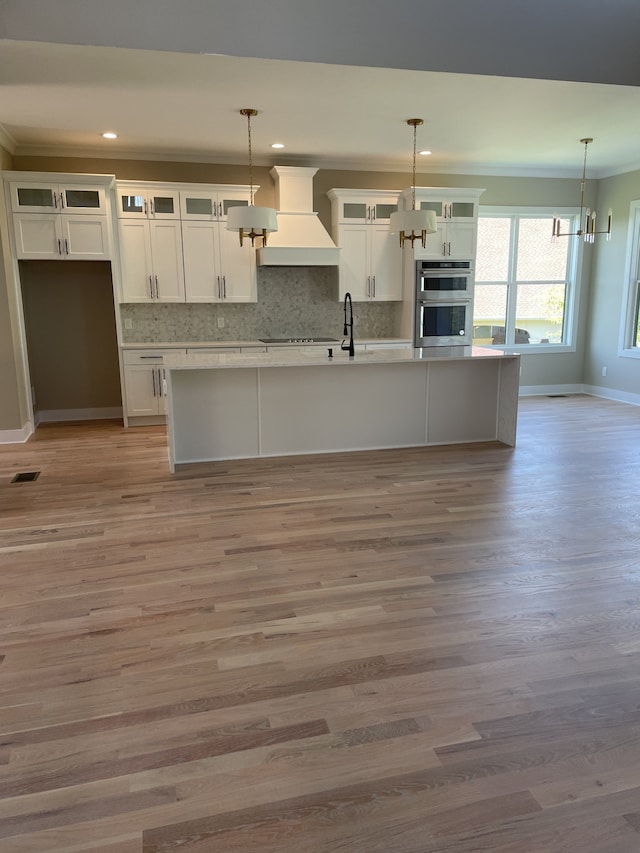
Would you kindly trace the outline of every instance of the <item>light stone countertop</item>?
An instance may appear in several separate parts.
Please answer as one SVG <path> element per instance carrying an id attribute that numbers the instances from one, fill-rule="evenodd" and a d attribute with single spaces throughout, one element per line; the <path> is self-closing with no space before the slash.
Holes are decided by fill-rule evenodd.
<path id="1" fill-rule="evenodd" d="M 328 358 L 328 345 L 318 348 L 318 352 L 308 351 L 291 351 L 284 347 L 279 352 L 263 353 L 234 353 L 172 354 L 165 357 L 163 365 L 166 369 L 173 370 L 236 368 L 287 367 L 314 367 L 332 365 L 348 365 L 404 363 L 450 361 L 490 360 L 519 358 L 519 354 L 500 351 L 481 347 L 463 346 L 446 347 L 382 349 L 357 352 L 355 357 L 351 358 L 337 347 L 333 347 L 333 358 Z"/>
<path id="2" fill-rule="evenodd" d="M 260 348 L 268 346 L 273 347 L 315 346 L 321 349 L 331 346 L 339 347 L 342 338 L 336 338 L 334 344 L 326 342 L 322 343 L 271 343 L 267 344 L 257 340 L 202 341 L 160 342 L 121 342 L 121 349 L 131 350 L 154 349 L 191 349 L 202 348 L 255 347 Z M 412 341 L 407 338 L 358 338 L 355 344 L 397 344 L 401 346 L 411 345 Z"/>

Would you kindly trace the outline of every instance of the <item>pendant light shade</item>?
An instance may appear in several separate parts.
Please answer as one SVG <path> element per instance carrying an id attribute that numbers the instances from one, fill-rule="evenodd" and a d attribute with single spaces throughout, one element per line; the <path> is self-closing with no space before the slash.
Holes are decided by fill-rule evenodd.
<path id="1" fill-rule="evenodd" d="M 252 164 L 251 118 L 257 114 L 257 110 L 250 108 L 243 108 L 239 113 L 247 118 L 248 137 L 249 170 L 250 192 L 250 202 L 248 206 L 235 206 L 230 208 L 227 214 L 227 230 L 238 232 L 241 247 L 245 237 L 250 238 L 252 248 L 255 244 L 256 238 L 262 239 L 262 245 L 266 247 L 268 234 L 278 230 L 277 214 L 275 209 L 266 207 L 258 207 L 253 204 L 254 196 Z"/>
<path id="2" fill-rule="evenodd" d="M 423 120 L 418 118 L 407 120 L 407 124 L 413 127 L 413 154 L 412 177 L 412 209 L 393 213 L 390 218 L 390 233 L 399 235 L 400 247 L 404 246 L 405 242 L 410 242 L 413 248 L 415 240 L 420 240 L 422 247 L 426 248 L 426 235 L 437 231 L 435 211 L 419 210 L 415 209 L 416 159 L 416 149 L 417 127 L 423 124 Z"/>
<path id="3" fill-rule="evenodd" d="M 255 238 L 262 237 L 263 245 L 267 245 L 267 234 L 278 230 L 277 215 L 276 210 L 271 208 L 250 206 L 238 206 L 230 207 L 227 214 L 227 230 L 238 231 L 241 245 L 245 236 L 250 238 L 253 247 Z"/>
<path id="4" fill-rule="evenodd" d="M 415 240 L 419 239 L 423 248 L 426 246 L 426 235 L 437 231 L 436 222 L 436 215 L 434 211 L 418 210 L 414 209 L 401 211 L 391 214 L 390 225 L 390 232 L 393 234 L 399 234 L 400 245 L 404 246 L 405 241 L 410 241 L 412 246 Z"/>

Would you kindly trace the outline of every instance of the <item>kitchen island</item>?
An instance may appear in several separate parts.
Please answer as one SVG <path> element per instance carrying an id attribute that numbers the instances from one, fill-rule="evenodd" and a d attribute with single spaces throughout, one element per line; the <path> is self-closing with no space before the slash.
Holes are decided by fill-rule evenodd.
<path id="1" fill-rule="evenodd" d="M 519 355 L 478 347 L 458 346 L 419 349 L 407 348 L 365 351 L 352 358 L 335 347 L 331 359 L 326 348 L 311 352 L 233 353 L 166 356 L 164 364 L 166 370 L 169 459 L 171 471 L 181 464 L 230 459 L 493 441 L 515 446 L 519 379 Z"/>

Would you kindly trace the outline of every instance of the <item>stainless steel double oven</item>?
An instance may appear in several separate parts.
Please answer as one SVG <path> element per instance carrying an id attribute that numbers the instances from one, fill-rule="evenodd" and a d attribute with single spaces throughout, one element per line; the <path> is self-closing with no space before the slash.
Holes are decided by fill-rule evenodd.
<path id="1" fill-rule="evenodd" d="M 462 345 L 472 344 L 473 278 L 473 263 L 469 260 L 421 260 L 416 262 L 415 278 L 416 282 L 415 309 L 414 345 L 418 347 Z"/>

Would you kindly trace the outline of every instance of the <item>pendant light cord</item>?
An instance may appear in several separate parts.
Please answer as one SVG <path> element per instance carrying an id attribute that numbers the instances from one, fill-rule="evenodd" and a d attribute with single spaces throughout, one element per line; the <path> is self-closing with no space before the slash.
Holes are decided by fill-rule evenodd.
<path id="1" fill-rule="evenodd" d="M 417 137 L 417 126 L 415 123 L 413 126 L 413 158 L 412 181 L 412 209 L 416 210 L 415 203 L 415 196 L 416 174 L 416 167 Z"/>
<path id="2" fill-rule="evenodd" d="M 240 110 L 241 114 L 247 117 L 248 133 L 248 144 L 249 166 L 250 192 L 250 205 L 254 206 L 253 172 L 252 165 L 252 147 L 251 124 L 251 117 L 257 115 L 257 110 L 250 108 L 244 108 Z"/>
<path id="3" fill-rule="evenodd" d="M 248 142 L 249 164 L 250 192 L 250 203 L 253 207 L 254 199 L 253 181 L 252 160 L 252 148 L 251 125 L 251 117 L 250 113 L 247 117 L 248 125 Z"/>

